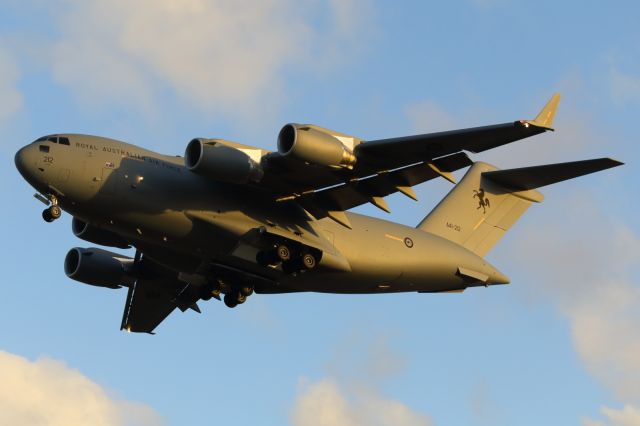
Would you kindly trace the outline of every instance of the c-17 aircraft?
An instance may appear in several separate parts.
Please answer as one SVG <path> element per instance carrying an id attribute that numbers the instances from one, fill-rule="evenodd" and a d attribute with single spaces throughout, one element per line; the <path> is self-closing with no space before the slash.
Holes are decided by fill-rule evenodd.
<path id="1" fill-rule="evenodd" d="M 421 135 L 369 141 L 310 124 L 286 124 L 279 133 L 277 153 L 221 139 L 195 138 L 188 143 L 184 157 L 163 155 L 114 139 L 78 134 L 46 135 L 19 150 L 14 159 L 19 172 L 38 191 L 34 196 L 49 206 L 43 212 L 44 221 L 53 222 L 64 210 L 73 216 L 72 231 L 77 237 L 101 246 L 136 249 L 134 258 L 97 248 L 71 248 L 64 261 L 65 274 L 70 278 L 86 284 L 114 289 L 128 287 L 121 329 L 151 333 L 174 309 L 200 311 L 197 301 L 223 297 L 226 306 L 235 307 L 253 294 L 312 292 L 356 294 L 406 292 L 433 293 L 462 291 L 469 287 L 510 283 L 507 277 L 483 258 L 532 203 L 544 200 L 536 188 L 623 164 L 607 158 L 502 170 L 483 162 L 473 162 L 464 151 L 477 153 L 551 130 L 560 95 L 555 94 L 535 119 Z M 347 211 L 368 202 L 389 213 L 384 197 L 397 192 L 416 200 L 412 187 L 440 176 L 456 185 L 415 228 Z M 458 184 L 451 172 L 470 166 Z"/>

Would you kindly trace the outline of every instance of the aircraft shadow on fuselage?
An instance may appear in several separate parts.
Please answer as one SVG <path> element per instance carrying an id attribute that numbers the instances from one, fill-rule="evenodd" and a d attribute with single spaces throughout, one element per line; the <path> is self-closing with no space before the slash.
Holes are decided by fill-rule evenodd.
<path id="1" fill-rule="evenodd" d="M 229 237 L 229 244 L 237 244 L 237 234 L 225 236 L 225 223 L 250 227 L 265 224 L 297 234 L 306 233 L 318 238 L 316 230 L 310 226 L 305 213 L 299 206 L 290 202 L 274 203 L 273 194 L 259 188 L 217 181 L 194 173 L 182 165 L 152 157 L 136 158 L 124 157 L 112 169 L 104 168 L 100 171 L 106 178 L 100 182 L 96 195 L 88 204 L 100 209 L 100 217 L 114 216 L 124 218 L 132 231 L 145 223 L 162 222 L 162 226 L 172 226 L 169 222 L 175 219 L 177 226 L 187 227 L 186 223 L 178 223 L 188 219 L 190 228 L 184 238 L 200 240 L 210 245 L 213 238 L 220 239 L 222 244 Z M 211 221 L 187 218 L 184 212 L 198 212 Z M 136 226 L 135 220 L 143 222 Z M 95 175 L 99 172 L 91 169 Z M 214 229 L 216 234 L 212 237 Z"/>

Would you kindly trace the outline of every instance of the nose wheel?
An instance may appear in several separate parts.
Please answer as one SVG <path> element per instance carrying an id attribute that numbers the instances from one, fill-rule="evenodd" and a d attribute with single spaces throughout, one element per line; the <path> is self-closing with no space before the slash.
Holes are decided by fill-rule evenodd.
<path id="1" fill-rule="evenodd" d="M 62 211 L 58 204 L 57 198 L 53 195 L 49 195 L 46 199 L 52 204 L 49 207 L 43 210 L 42 216 L 45 221 L 49 223 L 61 217 Z"/>

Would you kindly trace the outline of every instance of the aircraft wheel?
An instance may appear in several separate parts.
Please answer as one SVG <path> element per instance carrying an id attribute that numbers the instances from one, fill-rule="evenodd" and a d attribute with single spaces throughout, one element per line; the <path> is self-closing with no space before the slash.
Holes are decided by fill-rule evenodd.
<path id="1" fill-rule="evenodd" d="M 42 211 L 42 216 L 45 221 L 49 223 L 53 222 L 55 220 L 51 214 L 50 209 L 46 209 Z"/>
<path id="2" fill-rule="evenodd" d="M 212 295 L 212 287 L 210 284 L 206 284 L 201 287 L 199 292 L 200 294 L 200 298 L 203 300 L 207 301 L 211 299 Z"/>
<path id="3" fill-rule="evenodd" d="M 61 208 L 57 205 L 53 205 L 48 208 L 48 210 L 50 215 L 54 220 L 59 218 L 61 216 L 62 212 Z"/>
<path id="4" fill-rule="evenodd" d="M 240 292 L 238 292 L 236 296 L 237 303 L 240 304 L 244 303 L 246 300 L 247 298 L 248 297 Z"/>
<path id="5" fill-rule="evenodd" d="M 227 307 L 232 308 L 236 307 L 238 304 L 237 296 L 233 293 L 226 293 L 224 297 L 224 302 Z"/>
<path id="6" fill-rule="evenodd" d="M 315 267 L 317 263 L 316 258 L 311 254 L 307 253 L 302 256 L 302 263 L 304 267 L 305 268 L 309 270 L 315 268 Z"/>
<path id="7" fill-rule="evenodd" d="M 245 286 L 240 288 L 240 294 L 244 295 L 246 297 L 251 296 L 253 293 L 253 288 L 249 286 Z"/>
<path id="8" fill-rule="evenodd" d="M 291 259 L 291 252 L 289 248 L 285 245 L 279 245 L 276 250 L 277 255 L 280 260 L 284 262 L 285 262 Z"/>

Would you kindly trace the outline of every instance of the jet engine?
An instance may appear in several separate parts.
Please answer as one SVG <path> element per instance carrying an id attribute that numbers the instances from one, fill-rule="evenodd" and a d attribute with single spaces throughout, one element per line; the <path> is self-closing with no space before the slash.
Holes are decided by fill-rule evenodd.
<path id="1" fill-rule="evenodd" d="M 136 279 L 131 275 L 131 271 L 133 264 L 133 259 L 125 256 L 96 248 L 76 248 L 71 249 L 66 255 L 64 263 L 64 269 L 67 277 L 80 282 L 91 285 L 116 289 L 122 286 L 132 286 Z"/>
<path id="2" fill-rule="evenodd" d="M 75 217 L 72 219 L 72 231 L 75 236 L 89 242 L 100 245 L 125 249 L 131 246 L 121 237 L 115 233 L 105 230 L 96 227 Z"/>
<path id="3" fill-rule="evenodd" d="M 233 183 L 246 183 L 251 181 L 256 182 L 260 181 L 263 175 L 263 171 L 260 164 L 261 151 L 257 149 L 233 147 L 231 143 L 214 140 L 198 139 L 193 139 L 187 146 L 185 154 L 185 166 L 191 171 L 211 178 L 215 180 Z M 258 154 L 252 157 L 252 153 Z"/>
<path id="4" fill-rule="evenodd" d="M 334 135 L 316 126 L 303 125 L 291 123 L 284 126 L 281 130 L 278 137 L 278 150 L 281 155 L 298 159 L 308 163 L 322 166 L 348 168 L 352 168 L 356 162 L 356 158 L 350 149 Z"/>

